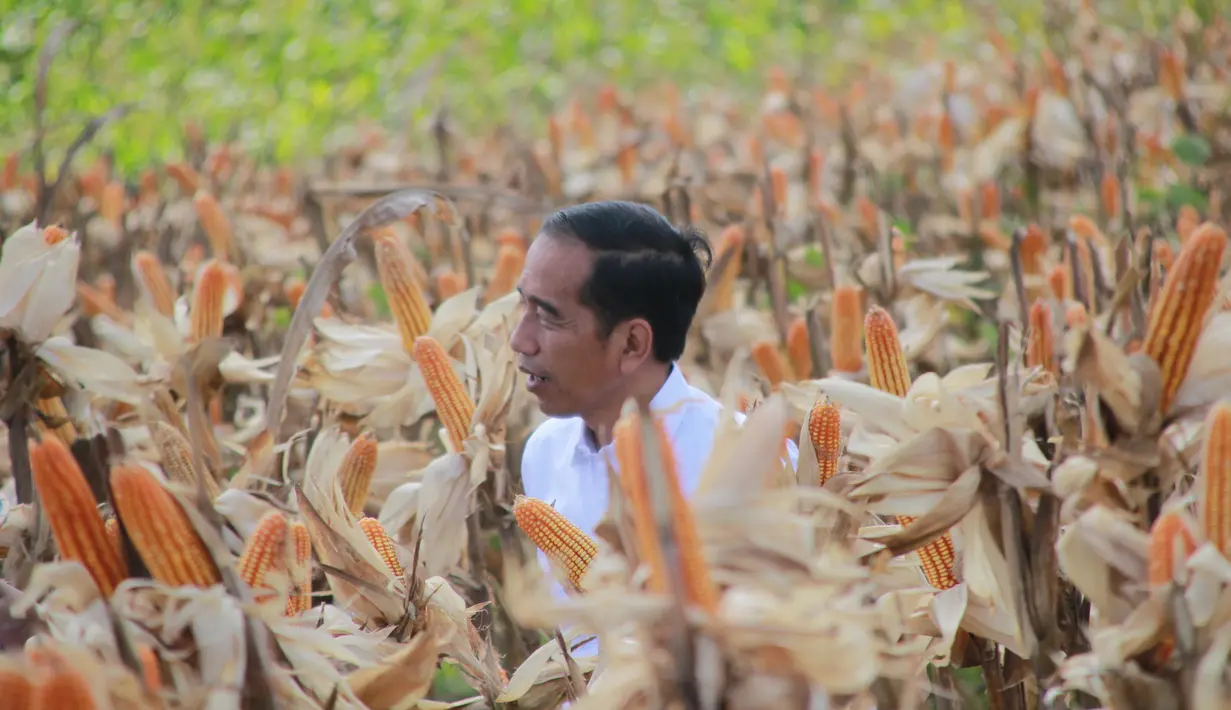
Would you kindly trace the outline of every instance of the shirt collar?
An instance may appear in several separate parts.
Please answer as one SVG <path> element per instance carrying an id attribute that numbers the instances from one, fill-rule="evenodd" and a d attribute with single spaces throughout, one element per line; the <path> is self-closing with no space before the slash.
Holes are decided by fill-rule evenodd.
<path id="1" fill-rule="evenodd" d="M 664 426 L 669 437 L 673 436 L 681 420 L 677 417 L 670 416 L 676 408 L 691 396 L 691 389 L 677 363 L 672 362 L 668 377 L 650 402 L 650 411 L 665 417 Z M 591 448 L 587 440 L 585 423 L 578 416 L 570 444 L 575 454 L 587 453 L 592 454 L 597 452 Z"/>

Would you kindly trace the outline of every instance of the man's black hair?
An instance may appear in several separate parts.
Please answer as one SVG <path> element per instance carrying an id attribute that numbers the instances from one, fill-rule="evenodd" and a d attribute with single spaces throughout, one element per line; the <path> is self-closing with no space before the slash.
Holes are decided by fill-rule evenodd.
<path id="1" fill-rule="evenodd" d="M 675 227 L 661 214 L 647 205 L 624 201 L 605 201 L 574 205 L 556 212 L 543 223 L 540 233 L 572 236 L 596 253 L 592 270 L 581 291 L 580 301 L 597 315 L 600 337 L 607 338 L 616 325 L 630 318 L 640 317 L 647 321 L 653 333 L 653 356 L 660 362 L 670 362 L 682 356 L 687 334 L 706 286 L 706 271 L 712 263 L 712 251 L 704 235 L 693 227 Z"/>

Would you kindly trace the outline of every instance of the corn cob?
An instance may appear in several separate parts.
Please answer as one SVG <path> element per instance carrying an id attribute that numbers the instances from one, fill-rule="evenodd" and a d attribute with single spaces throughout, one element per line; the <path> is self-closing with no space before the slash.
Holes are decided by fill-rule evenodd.
<path id="1" fill-rule="evenodd" d="M 1053 297 L 1062 302 L 1072 297 L 1071 289 L 1072 283 L 1069 277 L 1069 269 L 1066 261 L 1065 263 L 1057 264 L 1048 275 L 1048 281 Z"/>
<path id="2" fill-rule="evenodd" d="M 80 302 L 83 315 L 90 318 L 100 315 L 105 315 L 113 321 L 120 323 L 126 322 L 127 318 L 114 301 L 101 290 L 84 282 L 78 282 L 76 286 L 77 297 Z"/>
<path id="3" fill-rule="evenodd" d="M 815 404 L 809 416 L 809 438 L 817 456 L 819 481 L 822 486 L 837 473 L 841 447 L 841 432 L 840 409 L 836 404 L 827 401 Z"/>
<path id="4" fill-rule="evenodd" d="M 1042 274 L 1041 258 L 1045 252 L 1047 247 L 1046 238 L 1041 228 L 1036 224 L 1030 224 L 1022 241 L 1020 249 L 1023 272 L 1027 274 Z"/>
<path id="5" fill-rule="evenodd" d="M 797 380 L 804 380 L 812 378 L 812 361 L 810 340 L 806 320 L 802 315 L 793 320 L 788 329 L 787 336 L 787 348 L 792 370 Z"/>
<path id="6" fill-rule="evenodd" d="M 999 221 L 1001 214 L 1001 207 L 1000 192 L 998 187 L 994 181 L 985 181 L 981 187 L 980 197 L 981 219 L 991 221 Z"/>
<path id="7" fill-rule="evenodd" d="M 159 452 L 161 465 L 169 480 L 195 492 L 198 478 L 204 478 L 205 488 L 211 500 L 215 500 L 221 492 L 218 481 L 210 474 L 200 475 L 195 468 L 190 443 L 179 430 L 170 424 L 162 421 L 152 421 L 149 425 L 151 436 Z"/>
<path id="8" fill-rule="evenodd" d="M 1158 59 L 1159 71 L 1159 83 L 1173 101 L 1180 101 L 1184 98 L 1186 83 L 1185 69 L 1182 61 L 1172 49 L 1163 48 Z"/>
<path id="9" fill-rule="evenodd" d="M 911 385 L 906 358 L 899 340 L 897 327 L 889 313 L 879 306 L 874 306 L 868 310 L 864 325 L 870 383 L 875 388 L 899 397 L 905 397 Z"/>
<path id="10" fill-rule="evenodd" d="M 224 300 L 227 288 L 227 275 L 222 262 L 212 258 L 203 268 L 195 285 L 190 314 L 192 340 L 197 342 L 209 338 L 221 336 L 224 322 Z"/>
<path id="11" fill-rule="evenodd" d="M 112 493 L 117 513 L 134 547 L 155 580 L 173 586 L 193 585 L 207 587 L 220 582 L 221 578 L 214 561 L 179 504 L 150 471 L 135 465 L 114 466 L 110 474 Z"/>
<path id="12" fill-rule="evenodd" d="M 1143 351 L 1159 365 L 1163 381 L 1163 390 L 1159 408 L 1166 413 L 1188 371 L 1205 316 L 1217 293 L 1219 272 L 1227 241 L 1226 233 L 1220 228 L 1208 222 L 1195 231 L 1183 246 L 1150 311 Z"/>
<path id="13" fill-rule="evenodd" d="M 403 575 L 404 570 L 398 558 L 394 544 L 381 523 L 376 518 L 364 517 L 359 520 L 359 526 L 395 578 Z"/>
<path id="14" fill-rule="evenodd" d="M 309 533 L 305 524 L 299 521 L 295 521 L 289 526 L 293 545 L 294 561 L 290 571 L 291 582 L 294 588 L 287 601 L 286 615 L 294 616 L 311 609 L 311 542 Z"/>
<path id="15" fill-rule="evenodd" d="M 1148 581 L 1151 588 L 1160 588 L 1172 583 L 1175 572 L 1196 549 L 1197 541 L 1179 514 L 1175 510 L 1161 514 L 1150 530 L 1148 554 Z M 1161 638 L 1150 654 L 1151 661 L 1157 666 L 1165 664 L 1172 654 L 1175 646 L 1174 633 L 1165 629 Z"/>
<path id="16" fill-rule="evenodd" d="M 110 543 L 114 548 L 118 558 L 123 562 L 123 550 L 118 521 L 113 515 L 105 520 L 105 533 Z"/>
<path id="17" fill-rule="evenodd" d="M 910 383 L 906 360 L 898 338 L 897 328 L 889 314 L 875 305 L 869 311 L 865 324 L 868 355 L 868 368 L 872 386 L 880 390 L 903 398 L 909 393 Z M 954 547 L 950 533 L 945 532 L 941 537 L 917 550 L 925 576 L 935 588 L 943 590 L 956 585 L 957 581 L 951 570 L 955 560 Z M 904 529 L 916 520 L 911 516 L 898 516 L 899 522 Z"/>
<path id="18" fill-rule="evenodd" d="M 281 569 L 284 559 L 284 552 L 288 531 L 287 517 L 280 511 L 275 509 L 264 514 L 245 543 L 236 567 L 241 578 L 254 591 L 263 588 L 267 571 Z"/>
<path id="19" fill-rule="evenodd" d="M 431 313 L 423 294 L 413 275 L 414 257 L 401 241 L 392 233 L 384 232 L 377 235 L 375 242 L 379 275 L 391 311 L 398 326 L 404 349 L 409 354 L 414 347 L 415 339 L 427 332 L 431 322 Z"/>
<path id="20" fill-rule="evenodd" d="M 151 306 L 159 313 L 169 318 L 173 316 L 175 295 L 162 264 L 152 252 L 145 250 L 140 250 L 133 255 L 132 262 L 132 269 L 134 277 Z"/>
<path id="21" fill-rule="evenodd" d="M 46 664 L 51 667 L 40 669 L 33 690 L 31 707 L 48 710 L 62 708 L 76 710 L 96 710 L 98 706 L 94 691 L 83 673 L 69 664 L 60 656 Z M 43 654 L 34 654 L 36 657 Z"/>
<path id="22" fill-rule="evenodd" d="M 597 546 L 594 540 L 547 503 L 534 498 L 519 495 L 514 498 L 513 512 L 518 525 L 531 541 L 553 561 L 565 568 L 570 581 L 577 589 L 581 590 L 581 581 L 589 565 L 597 554 Z"/>
<path id="23" fill-rule="evenodd" d="M 29 454 L 33 483 L 62 558 L 80 562 L 88 571 L 104 597 L 109 597 L 127 574 L 124 563 L 106 533 L 105 524 L 97 509 L 95 498 L 83 473 L 67 447 L 57 438 L 48 438 L 32 446 Z"/>
<path id="24" fill-rule="evenodd" d="M 431 336 L 422 336 L 414 342 L 412 354 L 420 368 L 436 407 L 437 413 L 448 434 L 455 451 L 461 451 L 465 438 L 469 435 L 471 422 L 474 416 L 475 404 L 454 370 L 451 359 L 440 344 Z"/>
<path id="25" fill-rule="evenodd" d="M 862 355 L 860 346 L 861 334 L 861 293 L 859 287 L 847 286 L 840 286 L 834 289 L 832 308 L 830 350 L 834 371 L 849 373 L 858 372 L 862 367 Z"/>
<path id="26" fill-rule="evenodd" d="M 1225 557 L 1231 558 L 1231 399 L 1218 401 L 1210 410 L 1205 421 L 1203 458 L 1201 464 L 1201 487 L 1200 500 L 1201 522 L 1205 538 L 1214 544 Z"/>
<path id="27" fill-rule="evenodd" d="M 197 172 L 192 167 L 185 163 L 169 163 L 165 167 L 168 174 L 175 180 L 181 191 L 185 195 L 195 195 L 198 189 L 200 181 Z"/>
<path id="28" fill-rule="evenodd" d="M 1029 322 L 1030 332 L 1027 355 L 1027 365 L 1032 368 L 1040 367 L 1058 377 L 1059 373 L 1055 356 L 1054 326 L 1052 313 L 1046 302 L 1040 300 L 1033 304 L 1029 312 Z"/>
<path id="29" fill-rule="evenodd" d="M 437 295 L 440 301 L 446 300 L 464 291 L 465 287 L 464 279 L 456 272 L 451 269 L 447 269 L 436 274 L 436 287 Z"/>
<path id="30" fill-rule="evenodd" d="M 0 698 L 4 699 L 6 706 L 15 710 L 25 710 L 38 707 L 33 704 L 35 687 L 28 677 L 28 671 L 20 665 L 15 664 L 12 666 L 0 667 Z"/>
<path id="31" fill-rule="evenodd" d="M 777 390 L 783 381 L 789 381 L 788 367 L 774 343 L 766 341 L 758 341 L 752 345 L 751 352 L 752 358 L 770 386 L 772 390 Z"/>
<path id="32" fill-rule="evenodd" d="M 513 227 L 506 227 L 500 231 L 495 240 L 498 247 L 511 246 L 515 247 L 525 252 L 528 246 L 524 236 L 519 230 Z"/>
<path id="33" fill-rule="evenodd" d="M 57 225 L 49 225 L 43 231 L 42 235 L 44 242 L 47 246 L 53 246 L 65 240 L 70 236 L 68 231 Z"/>
<path id="34" fill-rule="evenodd" d="M 734 298 L 734 287 L 742 266 L 745 236 L 742 226 L 732 224 L 725 228 L 720 237 L 718 253 L 718 259 L 727 253 L 731 254 L 728 263 L 715 286 L 714 302 L 714 311 L 719 312 L 728 310 L 733 306 Z"/>
<path id="35" fill-rule="evenodd" d="M 1118 217 L 1120 210 L 1120 181 L 1114 172 L 1110 171 L 1105 171 L 1100 186 L 1100 198 L 1104 213 L 1109 220 Z"/>
<path id="36" fill-rule="evenodd" d="M 36 402 L 36 407 L 40 414 L 53 422 L 61 422 L 53 428 L 40 417 L 36 419 L 36 426 L 43 435 L 53 435 L 69 448 L 77 438 L 78 434 L 61 398 L 57 396 L 41 398 Z"/>
<path id="37" fill-rule="evenodd" d="M 499 248 L 496 260 L 495 268 L 484 295 L 484 302 L 489 303 L 511 292 L 515 288 L 524 266 L 526 255 L 518 246 L 506 245 Z"/>
<path id="38" fill-rule="evenodd" d="M 136 650 L 142 673 L 142 681 L 148 693 L 157 693 L 162 687 L 161 670 L 157 652 L 151 645 L 139 644 Z"/>
<path id="39" fill-rule="evenodd" d="M 339 483 L 348 509 L 355 515 L 361 515 L 369 494 L 371 483 L 377 462 L 378 443 L 373 433 L 365 432 L 353 442 L 341 464 L 338 473 Z"/>
<path id="40" fill-rule="evenodd" d="M 1199 213 L 1196 208 L 1190 205 L 1182 205 L 1177 216 L 1176 229 L 1180 243 L 1183 244 L 1201 224 L 1201 218 Z"/>
<path id="41" fill-rule="evenodd" d="M 649 586 L 652 592 L 663 593 L 668 590 L 668 571 L 655 517 L 651 504 L 651 487 L 648 478 L 640 414 L 634 413 L 618 421 L 614 431 L 614 446 L 619 466 L 619 480 L 631 513 L 639 557 L 651 568 Z M 717 611 L 718 591 L 712 580 L 701 546 L 697 527 L 691 507 L 684 495 L 678 476 L 674 451 L 661 421 L 655 418 L 652 422 L 660 457 L 660 466 L 664 474 L 674 537 L 681 561 L 685 600 L 711 613 Z"/>
<path id="42" fill-rule="evenodd" d="M 122 225 L 125 196 L 123 184 L 117 181 L 112 181 L 104 187 L 99 205 L 99 215 L 110 224 L 119 229 Z"/>
<path id="43" fill-rule="evenodd" d="M 1151 245 L 1152 251 L 1152 261 L 1159 265 L 1165 271 L 1169 271 L 1174 263 L 1175 255 L 1170 243 L 1162 239 L 1158 239 L 1153 241 Z"/>

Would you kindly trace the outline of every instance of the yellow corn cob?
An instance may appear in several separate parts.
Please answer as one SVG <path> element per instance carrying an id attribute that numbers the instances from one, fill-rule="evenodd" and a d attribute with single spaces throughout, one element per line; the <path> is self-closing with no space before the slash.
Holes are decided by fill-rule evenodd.
<path id="1" fill-rule="evenodd" d="M 460 293 L 465 290 L 465 282 L 463 277 L 451 269 L 446 269 L 436 274 L 436 289 L 438 298 L 442 301 L 446 300 Z"/>
<path id="2" fill-rule="evenodd" d="M 827 401 L 818 403 L 814 406 L 809 416 L 809 437 L 817 456 L 819 469 L 819 482 L 822 486 L 837 473 L 839 459 L 841 452 L 841 436 L 840 409 L 836 404 Z"/>
<path id="3" fill-rule="evenodd" d="M 939 590 L 949 589 L 956 585 L 958 581 L 953 572 L 955 557 L 954 546 L 950 532 L 945 532 L 941 537 L 917 550 L 925 577 L 932 586 Z M 899 521 L 903 528 L 914 522 L 915 518 L 907 516 L 898 516 Z"/>
<path id="4" fill-rule="evenodd" d="M 203 268 L 194 287 L 193 299 L 190 312 L 191 328 L 191 339 L 195 341 L 221 336 L 224 322 L 224 300 L 227 288 L 227 274 L 222 262 L 212 258 Z"/>
<path id="5" fill-rule="evenodd" d="M 899 397 L 905 397 L 909 391 L 911 384 L 906 358 L 899 339 L 897 327 L 890 314 L 879 306 L 872 306 L 869 310 L 864 324 L 870 384 L 875 388 Z"/>
<path id="6" fill-rule="evenodd" d="M 389 307 L 398 326 L 406 353 L 411 353 L 416 338 L 425 334 L 431 324 L 431 312 L 418 283 L 414 277 L 414 257 L 401 241 L 392 232 L 381 232 L 376 235 L 375 242 L 378 270 Z"/>
<path id="7" fill-rule="evenodd" d="M 1062 264 L 1056 264 L 1048 275 L 1048 281 L 1053 297 L 1061 302 L 1072 298 L 1072 283 L 1069 277 L 1069 271 L 1067 263 Z"/>
<path id="8" fill-rule="evenodd" d="M 353 442 L 339 468 L 338 476 L 341 489 L 348 508 L 353 514 L 360 515 L 369 495 L 371 483 L 377 462 L 378 443 L 373 433 L 365 432 Z"/>
<path id="9" fill-rule="evenodd" d="M 1047 303 L 1040 300 L 1033 304 L 1029 312 L 1029 324 L 1030 332 L 1027 356 L 1027 366 L 1032 367 L 1041 367 L 1055 376 L 1059 376 L 1055 355 L 1054 332 L 1053 316 Z"/>
<path id="10" fill-rule="evenodd" d="M 1181 244 L 1183 244 L 1201 224 L 1201 220 L 1200 213 L 1192 205 L 1183 205 L 1179 210 L 1177 217 L 1176 228 L 1177 235 Z"/>
<path id="11" fill-rule="evenodd" d="M 284 560 L 284 552 L 288 531 L 288 522 L 286 517 L 281 511 L 274 509 L 264 514 L 245 543 L 237 564 L 237 571 L 245 583 L 254 591 L 263 587 L 267 572 L 281 568 Z"/>
<path id="12" fill-rule="evenodd" d="M 1198 543 L 1181 516 L 1175 511 L 1169 511 L 1159 516 L 1150 530 L 1148 554 L 1148 582 L 1153 589 L 1171 584 L 1176 569 L 1195 551 Z M 1153 663 L 1161 666 L 1169 659 L 1174 649 L 1174 634 L 1167 629 L 1151 654 Z"/>
<path id="13" fill-rule="evenodd" d="M 104 597 L 110 597 L 118 584 L 128 575 L 123 562 L 105 531 L 105 524 L 97 508 L 96 501 L 82 471 L 67 447 L 56 438 L 48 438 L 32 446 L 29 454 L 33 484 L 62 558 L 79 562 L 87 569 Z"/>
<path id="14" fill-rule="evenodd" d="M 229 259 L 231 244 L 233 239 L 232 228 L 218 201 L 213 194 L 205 190 L 198 190 L 194 196 L 193 200 L 200 224 L 208 239 L 214 257 L 220 260 Z"/>
<path id="15" fill-rule="evenodd" d="M 364 517 L 359 520 L 359 526 L 394 576 L 403 576 L 404 570 L 397 556 L 396 550 L 392 541 L 379 520 L 369 517 Z"/>
<path id="16" fill-rule="evenodd" d="M 812 362 L 810 340 L 805 317 L 799 316 L 793 320 L 788 329 L 787 336 L 787 349 L 792 369 L 797 380 L 805 380 L 812 377 Z"/>
<path id="17" fill-rule="evenodd" d="M 221 581 L 219 572 L 207 549 L 179 504 L 149 470 L 135 465 L 114 466 L 110 474 L 112 493 L 117 513 L 134 547 L 154 579 L 172 586 L 193 585 L 206 588 Z"/>
<path id="18" fill-rule="evenodd" d="M 167 317 L 172 317 L 174 313 L 174 307 L 175 295 L 165 270 L 155 254 L 146 250 L 140 250 L 133 255 L 132 262 L 132 269 L 134 277 L 152 307 L 161 314 Z"/>
<path id="19" fill-rule="evenodd" d="M 436 340 L 429 336 L 422 336 L 414 342 L 412 354 L 420 369 L 436 407 L 437 414 L 446 430 L 455 451 L 461 451 L 463 442 L 468 435 L 475 408 L 475 404 L 455 372 L 450 357 Z"/>
<path id="20" fill-rule="evenodd" d="M 294 616 L 311 609 L 311 542 L 309 533 L 305 524 L 299 521 L 294 521 L 289 528 L 294 548 L 294 563 L 290 571 L 290 577 L 295 590 L 288 596 L 286 613 L 289 616 Z"/>
<path id="21" fill-rule="evenodd" d="M 15 710 L 25 710 L 38 707 L 33 705 L 35 685 L 30 680 L 28 670 L 18 663 L 11 666 L 0 667 L 0 698 L 4 699 L 6 706 Z"/>
<path id="22" fill-rule="evenodd" d="M 860 333 L 861 292 L 857 286 L 840 286 L 834 289 L 832 306 L 830 352 L 833 369 L 838 372 L 851 373 L 858 372 L 862 366 L 861 340 Z"/>
<path id="23" fill-rule="evenodd" d="M 186 487 L 192 491 L 196 490 L 199 475 L 194 465 L 190 443 L 182 433 L 172 425 L 162 421 L 152 421 L 149 425 L 151 436 L 159 452 L 161 465 L 169 480 Z M 203 476 L 207 493 L 212 501 L 221 493 L 218 481 L 208 473 Z"/>
<path id="24" fill-rule="evenodd" d="M 36 418 L 36 426 L 43 435 L 53 435 L 69 448 L 77 437 L 77 432 L 60 397 L 40 398 L 35 405 L 41 414 L 54 422 L 59 421 L 65 422 L 52 429 L 40 418 Z"/>
<path id="25" fill-rule="evenodd" d="M 1204 447 L 1201 469 L 1200 506 L 1201 522 L 1205 538 L 1214 544 L 1225 557 L 1231 558 L 1231 400 L 1223 399 L 1211 408 L 1205 420 Z"/>
<path id="26" fill-rule="evenodd" d="M 138 644 L 136 651 L 141 667 L 143 683 L 149 693 L 156 693 L 162 688 L 161 671 L 159 664 L 159 660 L 156 650 L 151 646 L 144 644 Z"/>
<path id="27" fill-rule="evenodd" d="M 591 562 L 597 554 L 597 546 L 594 540 L 555 509 L 543 501 L 518 494 L 514 499 L 513 512 L 518 525 L 531 541 L 551 559 L 566 570 L 569 580 L 577 589 L 581 590 L 581 580 Z"/>
<path id="28" fill-rule="evenodd" d="M 56 658 L 39 664 L 47 666 L 35 674 L 38 679 L 34 684 L 31 703 L 29 707 L 48 710 L 62 708 L 76 710 L 96 710 L 98 706 L 94 691 L 85 675 L 79 670 L 68 664 L 65 659 L 56 654 Z M 37 657 L 46 655 L 46 650 L 33 654 Z"/>
<path id="29" fill-rule="evenodd" d="M 109 223 L 118 228 L 122 226 L 125 195 L 123 184 L 117 181 L 111 181 L 104 187 L 99 206 L 99 215 Z"/>
<path id="30" fill-rule="evenodd" d="M 123 562 L 123 553 L 122 542 L 120 538 L 120 533 L 118 520 L 114 517 L 108 517 L 105 522 L 105 532 L 110 543 L 114 548 L 119 559 Z"/>
<path id="31" fill-rule="evenodd" d="M 729 310 L 733 306 L 735 284 L 742 266 L 745 236 L 742 226 L 732 224 L 725 228 L 719 240 L 718 258 L 729 252 L 731 256 L 728 265 L 715 285 L 714 310 L 718 312 Z"/>
<path id="32" fill-rule="evenodd" d="M 1120 183 L 1118 178 L 1114 172 L 1110 171 L 1106 171 L 1102 179 L 1100 187 L 1100 200 L 1108 219 L 1113 219 L 1118 216 L 1120 209 Z"/>
<path id="33" fill-rule="evenodd" d="M 489 303 L 509 293 L 515 288 L 524 266 L 526 253 L 517 246 L 505 245 L 499 248 L 493 273 L 484 295 L 484 302 Z"/>
<path id="34" fill-rule="evenodd" d="M 783 381 L 789 381 L 788 368 L 775 344 L 767 341 L 760 341 L 752 344 L 751 355 L 753 360 L 773 390 L 777 390 Z"/>
<path id="35" fill-rule="evenodd" d="M 619 480 L 631 512 L 638 554 L 651 570 L 649 585 L 651 591 L 662 593 L 668 590 L 666 562 L 650 500 L 650 484 L 645 463 L 641 415 L 634 413 L 621 418 L 614 429 L 614 446 L 619 466 Z M 670 507 L 673 531 L 682 567 L 685 600 L 711 613 L 716 611 L 719 597 L 701 548 L 699 535 L 691 506 L 685 497 L 678 476 L 674 452 L 661 421 L 655 418 L 653 422 Z"/>
<path id="36" fill-rule="evenodd" d="M 1219 270 L 1227 242 L 1225 231 L 1208 221 L 1197 229 L 1184 244 L 1159 293 L 1157 302 L 1151 308 L 1143 351 L 1159 365 L 1163 382 L 1163 390 L 1159 408 L 1166 413 L 1188 371 L 1206 313 L 1216 298 Z"/>

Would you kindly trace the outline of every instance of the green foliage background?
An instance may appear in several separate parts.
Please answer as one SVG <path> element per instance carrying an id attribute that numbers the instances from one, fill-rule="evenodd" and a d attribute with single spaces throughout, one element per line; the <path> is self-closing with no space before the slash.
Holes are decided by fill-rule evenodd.
<path id="1" fill-rule="evenodd" d="M 39 47 L 51 30 L 64 19 L 74 19 L 79 26 L 53 64 L 49 84 L 49 148 L 62 148 L 88 118 L 122 102 L 134 102 L 137 110 L 101 134 L 99 144 L 114 147 L 119 169 L 127 173 L 151 158 L 169 159 L 180 155 L 182 123 L 191 117 L 216 139 L 232 133 L 266 158 L 288 161 L 321 152 L 334 129 L 363 118 L 422 134 L 426 117 L 443 104 L 463 126 L 481 117 L 500 116 L 526 132 L 540 130 L 542 112 L 575 88 L 607 77 L 625 84 L 668 77 L 688 86 L 711 80 L 733 90 L 758 83 L 771 63 L 808 71 L 817 78 L 838 80 L 854 59 L 868 58 L 863 47 L 887 46 L 904 32 L 959 43 L 982 36 L 988 17 L 1013 41 L 1039 34 L 1043 6 L 1022 0 L 980 5 L 953 0 L 825 0 L 821 2 L 762 0 L 624 0 L 614 3 L 591 0 L 442 0 L 351 2 L 325 0 L 1 0 L 0 5 L 0 151 L 25 150 L 33 134 L 32 99 Z"/>

